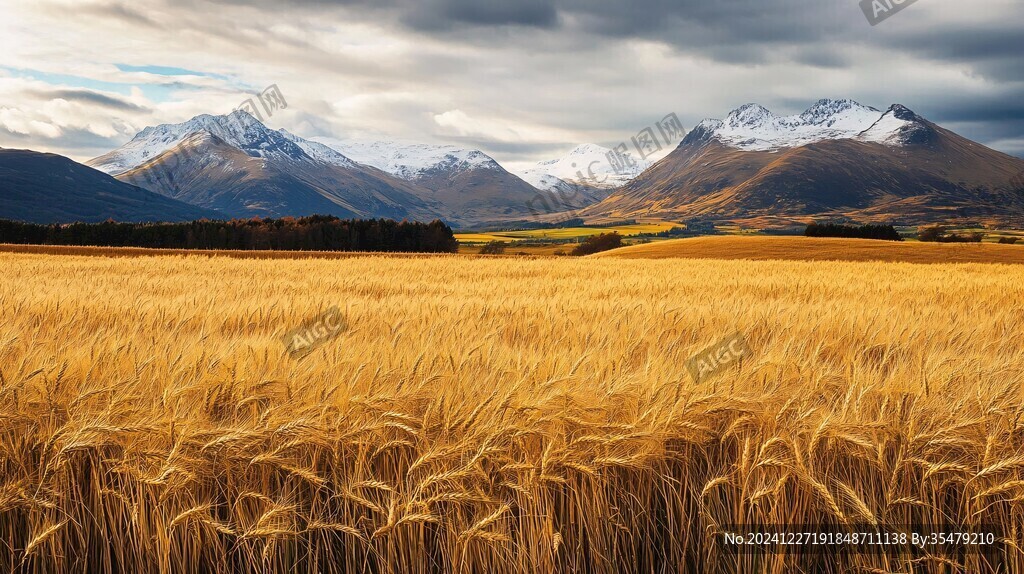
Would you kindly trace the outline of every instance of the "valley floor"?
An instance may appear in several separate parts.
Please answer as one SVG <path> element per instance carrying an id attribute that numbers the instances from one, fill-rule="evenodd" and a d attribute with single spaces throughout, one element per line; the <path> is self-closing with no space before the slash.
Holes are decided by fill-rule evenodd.
<path id="1" fill-rule="evenodd" d="M 1024 264 L 1024 243 L 1016 245 L 1003 245 L 992 243 L 966 244 L 921 243 L 914 241 L 898 242 L 854 239 L 810 238 L 798 236 L 732 235 L 717 235 L 681 239 L 659 240 L 648 243 L 636 244 L 590 256 L 594 258 L 633 259 L 693 259 L 819 261 L 900 262 L 925 264 L 948 263 L 981 263 Z M 302 251 L 215 250 L 200 250 L 0 244 L 0 253 L 11 253 L 106 257 L 190 256 L 248 259 L 305 259 L 330 260 L 360 258 L 370 256 L 396 258 L 452 258 L 454 254 L 373 253 Z M 481 257 L 539 257 L 566 256 L 575 244 L 546 244 L 508 243 L 503 256 L 479 256 L 483 243 L 460 244 L 458 256 Z"/>
<path id="2" fill-rule="evenodd" d="M 987 243 L 922 243 L 914 241 L 895 242 L 891 241 L 831 238 L 811 238 L 799 236 L 712 236 L 662 241 L 626 247 L 590 256 L 596 258 L 654 259 L 682 258 L 695 259 L 821 261 L 879 261 L 934 264 L 939 263 L 991 263 L 1024 264 L 1024 244 L 1006 245 Z"/>
<path id="3" fill-rule="evenodd" d="M 214 256 L 112 257 L 0 252 L 0 571 L 21 573 L 88 572 L 323 572 L 825 572 L 1024 572 L 1024 554 L 1011 543 L 1024 529 L 1024 427 L 1024 310 L 1024 270 L 1022 266 L 780 261 L 352 256 L 334 260 L 248 259 Z M 723 525 L 934 524 L 938 520 L 999 527 L 1007 535 L 983 554 L 915 550 L 907 545 L 877 553 L 823 552 L 773 557 L 730 551 L 722 544 Z M 341 310 L 345 326 L 303 358 L 288 357 L 282 337 L 332 306 Z M 710 376 L 695 381 L 686 365 L 701 351 L 738 332 L 751 353 Z"/>

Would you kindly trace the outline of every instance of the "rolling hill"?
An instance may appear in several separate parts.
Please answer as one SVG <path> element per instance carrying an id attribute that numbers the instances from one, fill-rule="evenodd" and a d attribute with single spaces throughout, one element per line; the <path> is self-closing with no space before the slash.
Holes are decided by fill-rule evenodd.
<path id="1" fill-rule="evenodd" d="M 177 201 L 118 180 L 106 174 L 58 155 L 27 150 L 0 149 L 0 218 L 38 223 L 100 222 L 110 220 L 138 222 L 155 221 L 186 221 L 207 218 L 224 218 L 218 212 Z"/>
<path id="2" fill-rule="evenodd" d="M 985 243 L 965 244 L 904 242 L 856 239 L 798 237 L 794 236 L 707 236 L 634 245 L 588 256 L 592 258 L 755 260 L 822 261 L 881 261 L 929 264 L 948 263 L 987 263 L 1024 264 L 1024 246 Z"/>

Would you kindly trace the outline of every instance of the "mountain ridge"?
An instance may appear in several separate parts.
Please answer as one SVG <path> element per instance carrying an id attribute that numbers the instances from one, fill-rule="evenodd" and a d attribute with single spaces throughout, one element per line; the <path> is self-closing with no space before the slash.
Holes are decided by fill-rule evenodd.
<path id="1" fill-rule="evenodd" d="M 789 116 L 779 116 L 759 104 L 746 104 L 732 111 L 723 119 L 705 119 L 684 139 L 684 143 L 693 143 L 696 138 L 717 139 L 728 146 L 749 151 L 768 151 L 791 148 L 827 140 L 856 139 L 876 126 L 871 141 L 884 140 L 910 120 L 895 119 L 883 128 L 878 123 L 888 116 L 892 119 L 898 111 L 904 117 L 908 111 L 911 116 L 916 117 L 908 108 L 896 103 L 884 112 L 849 99 L 820 99 L 803 113 Z"/>
<path id="2" fill-rule="evenodd" d="M 929 122 L 905 106 L 895 103 L 884 112 L 849 101 L 829 107 L 830 100 L 820 100 L 816 106 L 834 111 L 821 114 L 808 113 L 780 118 L 764 108 L 747 105 L 732 111 L 726 120 L 706 120 L 693 129 L 673 153 L 601 202 L 583 210 L 588 217 L 680 217 L 752 222 L 770 219 L 795 222 L 818 217 L 912 225 L 940 221 L 988 221 L 1007 225 L 1024 215 L 1024 194 L 1012 193 L 1013 174 L 1024 171 L 1024 161 L 988 148 Z"/>
<path id="3" fill-rule="evenodd" d="M 526 219 L 532 216 L 530 211 L 537 202 L 535 198 L 547 192 L 540 191 L 507 170 L 491 157 L 481 151 L 453 146 L 394 141 L 365 141 L 316 138 L 321 142 L 341 152 L 359 162 L 385 171 L 425 190 L 420 196 L 435 206 L 451 220 L 471 224 L 484 224 Z"/>

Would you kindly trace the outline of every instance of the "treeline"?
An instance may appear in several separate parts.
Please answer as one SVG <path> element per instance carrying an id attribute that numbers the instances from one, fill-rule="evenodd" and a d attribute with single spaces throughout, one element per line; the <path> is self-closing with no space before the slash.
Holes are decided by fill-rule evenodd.
<path id="1" fill-rule="evenodd" d="M 701 233 L 688 227 L 675 226 L 667 230 L 659 232 L 655 232 L 635 234 L 631 236 L 634 239 L 675 238 L 680 237 L 686 237 L 700 235 Z"/>
<path id="2" fill-rule="evenodd" d="M 569 253 L 573 256 L 584 256 L 619 248 L 623 246 L 622 236 L 617 232 L 612 232 L 593 236 L 587 238 Z"/>
<path id="3" fill-rule="evenodd" d="M 894 241 L 903 241 L 902 237 L 892 225 L 868 225 L 856 226 L 837 224 L 827 224 L 811 223 L 804 232 L 807 237 L 829 237 L 887 240 Z"/>
<path id="4" fill-rule="evenodd" d="M 310 217 L 273 219 L 254 219 L 224 221 L 204 220 L 182 223 L 123 223 L 117 222 L 58 224 L 46 225 L 0 220 L 0 243 L 19 244 L 157 248 L 211 250 L 250 250 L 388 252 L 454 253 L 459 248 L 452 229 L 441 221 L 427 223 L 396 221 L 386 219 L 342 220 L 333 216 L 314 215 Z"/>
<path id="5" fill-rule="evenodd" d="M 918 227 L 918 240 L 922 242 L 957 243 L 981 243 L 984 238 L 984 233 L 974 232 L 961 234 L 949 232 L 947 228 L 943 226 Z"/>

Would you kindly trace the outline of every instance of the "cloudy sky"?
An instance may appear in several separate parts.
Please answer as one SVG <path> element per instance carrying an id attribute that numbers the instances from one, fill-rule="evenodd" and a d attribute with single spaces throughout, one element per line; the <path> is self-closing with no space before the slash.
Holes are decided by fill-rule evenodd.
<path id="1" fill-rule="evenodd" d="M 0 146 L 52 151 L 83 161 L 117 147 L 148 125 L 183 121 L 200 113 L 226 114 L 250 94 L 277 83 L 289 106 L 266 121 L 307 137 L 388 138 L 475 146 L 512 167 L 563 154 L 580 142 L 615 145 L 673 111 L 690 128 L 704 117 L 721 117 L 745 102 L 758 102 L 781 114 L 799 113 L 819 98 L 851 98 L 878 108 L 901 102 L 927 118 L 1001 151 L 1024 157 L 1024 3 L 1019 0 L 920 0 L 875 27 L 870 26 L 856 0 L 36 0 L 0 0 Z"/>

